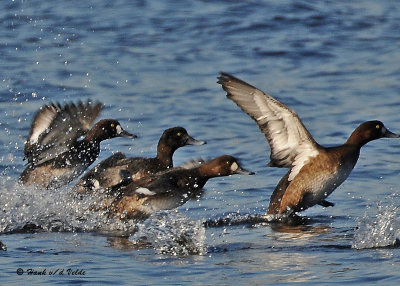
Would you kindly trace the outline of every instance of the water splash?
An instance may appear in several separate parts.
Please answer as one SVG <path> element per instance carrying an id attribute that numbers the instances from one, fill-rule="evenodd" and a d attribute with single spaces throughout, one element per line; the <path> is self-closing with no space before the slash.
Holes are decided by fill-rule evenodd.
<path id="1" fill-rule="evenodd" d="M 123 221 L 117 218 L 108 217 L 107 210 L 102 210 L 101 205 L 105 195 L 100 193 L 95 197 L 78 195 L 69 186 L 55 190 L 29 187 L 24 187 L 17 183 L 10 185 L 2 184 L 0 194 L 0 209 L 2 213 L 0 220 L 0 233 L 35 231 L 62 232 L 93 232 L 108 233 L 125 236 L 134 233 L 130 239 L 132 243 L 137 245 L 145 242 L 153 247 L 159 253 L 176 255 L 203 254 L 207 251 L 204 245 L 205 237 L 205 230 L 202 221 L 193 221 L 176 212 L 162 212 L 153 214 L 149 219 L 140 223 L 133 220 Z"/>
<path id="2" fill-rule="evenodd" d="M 179 213 L 174 211 L 172 212 L 165 211 L 156 213 L 144 222 L 137 225 L 138 231 L 130 237 L 130 241 L 134 244 L 141 245 L 150 245 L 160 254 L 169 254 L 179 256 L 184 256 L 193 254 L 202 255 L 206 254 L 205 239 L 205 228 L 201 220 L 191 220 Z"/>
<path id="3" fill-rule="evenodd" d="M 69 187 L 62 188 L 55 190 L 30 187 L 25 187 L 17 183 L 10 185 L 2 184 L 0 194 L 0 209 L 2 213 L 0 220 L 0 233 L 28 231 L 32 230 L 73 232 L 82 231 L 119 232 L 125 232 L 129 233 L 135 227 L 135 222 L 131 221 L 124 222 L 120 220 L 108 217 L 107 212 L 99 207 L 104 197 L 100 194 L 95 198 L 92 196 L 77 196 L 73 190 Z"/>
<path id="4" fill-rule="evenodd" d="M 368 210 L 371 210 L 371 208 L 368 209 L 362 218 L 358 219 L 358 225 L 355 231 L 354 238 L 352 244 L 352 248 L 359 249 L 377 248 L 384 247 L 389 247 L 398 244 L 400 236 L 400 227 L 399 206 L 395 204 L 399 199 L 399 195 L 394 194 L 389 197 L 390 205 L 383 205 L 384 202 L 380 202 L 377 206 L 377 213 L 374 215 L 368 214 Z"/>

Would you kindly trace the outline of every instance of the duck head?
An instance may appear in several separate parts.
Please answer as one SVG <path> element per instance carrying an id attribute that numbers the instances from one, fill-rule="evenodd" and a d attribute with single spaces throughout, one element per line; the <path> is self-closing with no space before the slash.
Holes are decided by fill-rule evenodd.
<path id="1" fill-rule="evenodd" d="M 137 136 L 128 132 L 122 128 L 120 124 L 117 120 L 111 119 L 103 119 L 96 123 L 92 129 L 89 132 L 86 137 L 87 140 L 95 140 L 100 141 L 113 138 L 118 137 L 137 138 Z"/>
<path id="2" fill-rule="evenodd" d="M 382 138 L 399 138 L 400 135 L 394 133 L 388 130 L 381 121 L 375 120 L 365 122 L 358 126 L 348 139 L 346 143 L 351 144 L 362 146 L 370 141 Z"/>
<path id="3" fill-rule="evenodd" d="M 252 175 L 255 173 L 245 169 L 241 167 L 239 163 L 235 157 L 228 155 L 224 155 L 216 158 L 200 166 L 203 172 L 208 174 L 210 177 L 227 176 L 234 174 L 239 174 Z"/>
<path id="4" fill-rule="evenodd" d="M 166 145 L 170 146 L 171 148 L 176 150 L 177 149 L 186 145 L 202 145 L 206 144 L 206 142 L 197 140 L 190 136 L 185 128 L 181 127 L 173 127 L 175 128 L 170 128 L 165 130 L 162 135 L 160 139 L 160 142 L 162 142 Z"/>

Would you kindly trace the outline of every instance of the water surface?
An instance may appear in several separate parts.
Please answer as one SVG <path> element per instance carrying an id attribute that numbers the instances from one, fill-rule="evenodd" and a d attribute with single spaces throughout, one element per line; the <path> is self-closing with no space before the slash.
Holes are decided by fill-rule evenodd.
<path id="1" fill-rule="evenodd" d="M 268 144 L 254 122 L 226 97 L 216 80 L 219 71 L 229 72 L 264 90 L 296 110 L 318 143 L 329 146 L 343 143 L 356 126 L 366 120 L 379 119 L 394 132 L 400 133 L 399 93 L 400 29 L 399 7 L 393 1 L 278 1 L 184 1 L 68 1 L 61 3 L 16 0 L 0 2 L 0 162 L 1 180 L 0 205 L 2 210 L 0 239 L 8 248 L 0 253 L 3 268 L 0 274 L 3 283 L 14 284 L 143 284 L 243 284 L 256 285 L 298 282 L 310 284 L 338 283 L 398 285 L 399 250 L 397 246 L 399 217 L 398 212 L 399 140 L 372 141 L 363 149 L 358 163 L 348 180 L 328 198 L 337 205 L 332 208 L 313 207 L 302 214 L 306 222 L 301 225 L 276 225 L 263 222 L 260 218 L 266 211 L 271 193 L 285 170 L 266 167 L 269 155 Z M 192 136 L 209 143 L 204 146 L 179 148 L 174 157 L 176 166 L 193 157 L 213 158 L 223 153 L 239 157 L 244 167 L 257 173 L 253 176 L 235 176 L 209 180 L 202 199 L 189 202 L 176 210 L 157 213 L 142 223 L 123 223 L 88 210 L 90 199 L 76 199 L 69 186 L 57 191 L 32 190 L 15 184 L 24 167 L 23 146 L 33 115 L 40 106 L 51 101 L 65 102 L 89 99 L 104 101 L 106 106 L 101 118 L 117 118 L 126 129 L 141 137 L 133 141 L 120 138 L 103 142 L 100 160 L 119 150 L 133 156 L 154 156 L 158 139 L 164 129 L 178 125 L 185 127 Z M 28 232 L 24 226 L 30 223 L 40 224 L 43 231 Z M 47 275 L 28 275 L 28 270 L 45 271 Z M 215 221 L 230 221 L 224 224 L 212 225 Z M 23 275 L 17 275 L 17 268 L 22 268 Z"/>

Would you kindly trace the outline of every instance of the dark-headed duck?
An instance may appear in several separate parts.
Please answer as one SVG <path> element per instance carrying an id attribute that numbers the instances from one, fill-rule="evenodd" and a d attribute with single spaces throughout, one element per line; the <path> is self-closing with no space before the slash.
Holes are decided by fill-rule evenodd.
<path id="1" fill-rule="evenodd" d="M 135 138 L 136 136 L 125 131 L 117 120 L 109 119 L 103 119 L 98 122 L 90 130 L 90 126 L 102 110 L 103 106 L 100 102 L 94 103 L 89 101 L 86 103 L 78 102 L 78 104 L 70 103 L 63 106 L 59 104 L 44 105 L 36 114 L 32 123 L 30 132 L 24 147 L 24 154 L 28 162 L 27 166 L 20 176 L 20 181 L 25 185 L 36 184 L 46 188 L 55 188 L 60 187 L 68 183 L 78 176 L 97 159 L 100 151 L 100 142 L 107 139 L 117 137 L 122 137 Z M 78 139 L 84 135 L 83 139 Z"/>
<path id="2" fill-rule="evenodd" d="M 7 248 L 5 244 L 1 241 L 0 242 L 0 250 L 5 251 L 7 251 Z"/>
<path id="3" fill-rule="evenodd" d="M 203 187 L 210 178 L 226 176 L 233 174 L 245 174 L 249 175 L 253 173 L 242 168 L 234 157 L 227 155 L 223 155 L 212 160 L 198 165 L 192 168 L 175 168 L 143 178 L 139 180 L 121 188 L 118 196 L 112 204 L 111 210 L 112 214 L 117 215 L 123 218 L 143 219 L 148 217 L 152 213 L 161 210 L 175 208 L 183 204 L 190 199 L 201 193 Z"/>
<path id="4" fill-rule="evenodd" d="M 370 141 L 381 138 L 396 138 L 400 136 L 387 130 L 381 121 L 367 121 L 358 126 L 343 145 L 330 148 L 324 148 L 315 141 L 305 127 L 296 113 L 282 103 L 260 90 L 226 73 L 221 73 L 217 80 L 227 93 L 227 97 L 235 102 L 240 108 L 254 119 L 265 136 L 271 148 L 270 162 L 267 166 L 289 168 L 289 172 L 280 180 L 271 197 L 267 214 L 289 214 L 302 211 L 317 204 L 324 206 L 334 206 L 331 202 L 325 200 L 349 175 L 358 160 L 361 147 Z"/>
<path id="5" fill-rule="evenodd" d="M 133 180 L 135 181 L 141 178 L 173 167 L 173 162 L 172 158 L 175 151 L 179 148 L 188 145 L 203 145 L 207 142 L 197 140 L 190 136 L 185 128 L 181 127 L 173 127 L 165 130 L 159 140 L 157 148 L 157 156 L 153 158 L 134 157 L 128 158 L 121 152 L 116 153 L 108 158 L 104 160 L 94 167 L 78 181 L 75 187 L 77 192 L 81 193 L 99 188 L 104 189 L 112 188 L 121 184 L 126 184 Z"/>

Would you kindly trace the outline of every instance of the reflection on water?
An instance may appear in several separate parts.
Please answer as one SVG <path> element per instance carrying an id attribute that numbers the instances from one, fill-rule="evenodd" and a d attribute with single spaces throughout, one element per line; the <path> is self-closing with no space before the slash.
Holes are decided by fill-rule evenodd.
<path id="1" fill-rule="evenodd" d="M 328 232 L 331 230 L 331 226 L 327 226 L 315 225 L 317 226 L 309 225 L 296 225 L 298 226 L 283 224 L 274 224 L 270 226 L 272 230 L 279 233 L 284 233 L 288 235 L 286 237 L 298 238 L 300 237 L 311 236 L 321 234 Z"/>
<path id="2" fill-rule="evenodd" d="M 249 225 L 253 227 L 260 227 L 269 226 L 274 232 L 283 233 L 297 233 L 302 234 L 323 233 L 329 231 L 330 227 L 321 225 L 314 225 L 317 221 L 317 220 L 304 216 L 293 215 L 289 216 L 257 214 L 246 214 L 230 213 L 223 217 L 207 220 L 203 223 L 207 227 L 213 227 L 245 225 Z"/>

